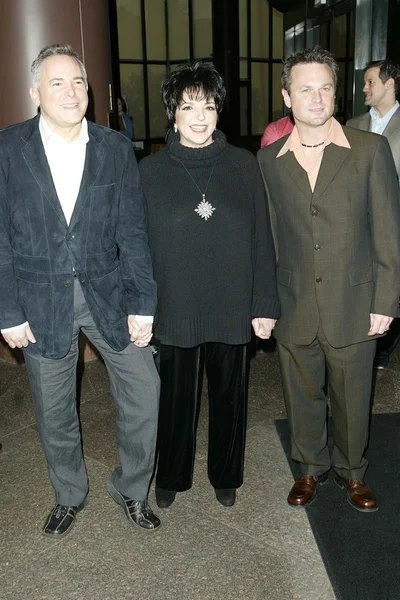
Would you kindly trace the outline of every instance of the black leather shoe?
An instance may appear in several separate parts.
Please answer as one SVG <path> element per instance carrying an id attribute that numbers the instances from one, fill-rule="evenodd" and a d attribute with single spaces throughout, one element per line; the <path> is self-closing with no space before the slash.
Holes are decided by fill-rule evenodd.
<path id="1" fill-rule="evenodd" d="M 88 498 L 85 499 L 80 506 L 72 506 L 56 504 L 48 516 L 43 529 L 43 534 L 46 536 L 60 538 L 68 534 L 71 530 L 75 522 L 76 514 L 84 508 L 88 502 Z"/>
<path id="2" fill-rule="evenodd" d="M 120 493 L 114 486 L 110 480 L 108 480 L 106 486 L 109 493 L 116 503 L 122 507 L 130 524 L 137 526 L 142 532 L 154 532 L 161 524 L 159 518 L 155 515 L 149 506 L 147 499 L 143 501 L 138 501 L 130 498 Z"/>
<path id="3" fill-rule="evenodd" d="M 226 507 L 230 507 L 234 505 L 236 500 L 236 488 L 227 488 L 225 489 L 215 489 L 216 498 L 222 505 Z"/>
<path id="4" fill-rule="evenodd" d="M 157 486 L 156 485 L 155 490 L 156 501 L 159 508 L 167 508 L 171 506 L 175 499 L 177 491 L 166 490 Z"/>

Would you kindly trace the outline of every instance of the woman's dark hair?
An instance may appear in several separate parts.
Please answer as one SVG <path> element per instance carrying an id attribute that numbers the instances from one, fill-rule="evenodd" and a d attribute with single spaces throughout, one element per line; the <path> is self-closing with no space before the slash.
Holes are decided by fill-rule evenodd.
<path id="1" fill-rule="evenodd" d="M 124 99 L 120 96 L 118 96 L 117 101 L 119 100 L 121 103 L 122 112 L 127 113 L 127 105 Z"/>
<path id="2" fill-rule="evenodd" d="M 181 64 L 173 71 L 168 75 L 162 86 L 162 98 L 165 108 L 169 124 L 171 127 L 175 120 L 175 114 L 178 106 L 182 103 L 183 93 L 186 92 L 191 99 L 206 99 L 206 101 L 213 99 L 215 103 L 217 112 L 221 112 L 225 98 L 226 92 L 222 78 L 212 63 L 208 61 L 198 60 L 192 63 Z"/>

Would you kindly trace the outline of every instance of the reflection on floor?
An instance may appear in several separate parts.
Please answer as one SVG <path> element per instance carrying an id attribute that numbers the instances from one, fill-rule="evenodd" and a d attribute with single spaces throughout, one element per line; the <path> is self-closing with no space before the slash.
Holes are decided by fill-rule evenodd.
<path id="1" fill-rule="evenodd" d="M 194 486 L 191 491 L 179 495 L 171 508 L 159 512 L 163 526 L 155 535 L 144 535 L 130 527 L 122 512 L 105 491 L 105 480 L 117 460 L 114 438 L 113 410 L 106 373 L 101 360 L 86 364 L 82 382 L 81 416 L 86 460 L 91 485 L 89 505 L 79 516 L 74 530 L 63 540 L 49 540 L 41 535 L 42 522 L 53 503 L 53 495 L 47 477 L 46 467 L 38 439 L 24 367 L 0 362 L 0 437 L 3 447 L 0 457 L 0 597 L 5 600 L 113 600 L 117 598 L 137 600 L 328 600 L 334 596 L 305 513 L 291 509 L 285 501 L 292 479 L 288 465 L 275 431 L 273 419 L 285 417 L 276 352 L 260 353 L 252 360 L 245 482 L 239 491 L 236 505 L 228 509 L 218 504 L 206 475 L 207 405 L 205 393 L 200 421 Z M 400 353 L 392 357 L 390 369 L 377 374 L 374 398 L 374 412 L 395 412 L 399 407 Z M 153 489 L 150 496 L 151 504 L 155 508 Z M 343 510 L 351 510 L 344 499 Z"/>

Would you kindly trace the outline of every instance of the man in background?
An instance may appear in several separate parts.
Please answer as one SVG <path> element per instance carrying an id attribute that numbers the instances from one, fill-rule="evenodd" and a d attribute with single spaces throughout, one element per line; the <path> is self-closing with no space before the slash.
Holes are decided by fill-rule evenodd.
<path id="1" fill-rule="evenodd" d="M 364 69 L 364 81 L 365 105 L 371 107 L 369 112 L 348 121 L 346 125 L 362 130 L 369 131 L 385 136 L 388 140 L 393 155 L 398 177 L 400 176 L 400 116 L 399 103 L 396 99 L 400 90 L 400 67 L 389 59 L 369 62 Z M 396 347 L 400 339 L 400 319 L 396 318 L 391 325 L 389 330 L 385 336 L 378 340 L 374 364 L 375 369 L 385 369 L 389 364 L 391 354 Z"/>

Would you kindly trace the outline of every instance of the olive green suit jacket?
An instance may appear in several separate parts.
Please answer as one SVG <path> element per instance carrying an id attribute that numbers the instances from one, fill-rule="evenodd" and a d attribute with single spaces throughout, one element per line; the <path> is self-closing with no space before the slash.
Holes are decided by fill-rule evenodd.
<path id="1" fill-rule="evenodd" d="M 307 345 L 314 340 L 320 323 L 328 341 L 334 347 L 340 348 L 369 339 L 370 313 L 396 317 L 400 292 L 400 199 L 395 166 L 389 144 L 383 136 L 343 127 L 351 149 L 331 144 L 326 147 L 314 191 L 311 190 L 307 174 L 290 151 L 276 159 L 288 136 L 260 150 L 258 156 L 267 191 L 277 259 L 277 277 L 282 316 L 275 326 L 274 335 L 280 342 Z"/>

